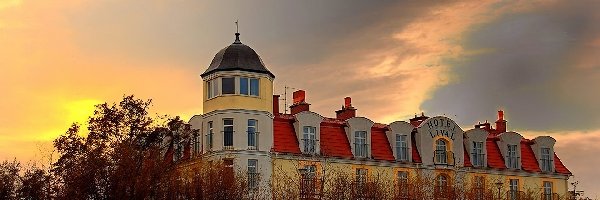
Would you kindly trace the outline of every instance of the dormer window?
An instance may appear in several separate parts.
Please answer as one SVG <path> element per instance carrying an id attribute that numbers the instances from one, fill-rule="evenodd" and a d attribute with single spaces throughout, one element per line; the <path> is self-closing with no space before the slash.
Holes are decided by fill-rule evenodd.
<path id="1" fill-rule="evenodd" d="M 442 140 L 443 139 L 439 139 L 436 141 L 435 160 L 435 164 L 447 164 L 447 146 L 446 141 Z"/>
<path id="2" fill-rule="evenodd" d="M 308 154 L 315 154 L 316 146 L 316 127 L 310 126 L 304 126 L 303 129 L 303 136 L 302 141 L 304 145 L 303 152 L 303 153 Z"/>
<path id="3" fill-rule="evenodd" d="M 367 156 L 368 149 L 367 138 L 367 132 L 365 131 L 355 131 L 355 156 L 358 157 L 366 158 Z"/>
<path id="4" fill-rule="evenodd" d="M 484 165 L 485 153 L 484 155 L 483 148 L 483 142 L 474 141 L 472 144 L 472 153 L 471 151 L 473 161 L 472 163 L 474 167 L 483 167 Z"/>
<path id="5" fill-rule="evenodd" d="M 541 148 L 541 170 L 544 172 L 551 172 L 552 166 L 551 168 L 552 161 L 550 153 L 550 148 Z"/>
<path id="6" fill-rule="evenodd" d="M 509 144 L 507 147 L 507 153 L 506 166 L 511 169 L 518 169 L 519 167 L 518 163 L 519 159 L 517 155 L 517 149 L 518 151 L 517 145 L 513 145 Z"/>
<path id="7" fill-rule="evenodd" d="M 397 160 L 400 161 L 404 162 L 408 161 L 408 150 L 407 139 L 407 135 L 404 135 L 396 134 L 396 150 Z"/>

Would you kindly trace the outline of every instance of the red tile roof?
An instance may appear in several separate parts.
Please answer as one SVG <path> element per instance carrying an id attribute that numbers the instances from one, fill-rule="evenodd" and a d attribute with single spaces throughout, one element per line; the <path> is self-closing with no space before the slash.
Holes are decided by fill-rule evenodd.
<path id="1" fill-rule="evenodd" d="M 526 171 L 533 172 L 540 172 L 539 164 L 538 163 L 534 153 L 531 147 L 531 142 L 528 140 L 523 139 L 521 142 L 521 161 L 522 169 Z"/>
<path id="2" fill-rule="evenodd" d="M 275 152 L 286 153 L 291 153 L 300 154 L 301 152 L 299 148 L 299 143 L 294 130 L 293 124 L 293 120 L 288 119 L 280 117 L 275 117 L 273 121 L 274 143 L 273 149 Z"/>
<path id="3" fill-rule="evenodd" d="M 320 133 L 320 143 L 321 153 L 325 156 L 337 157 L 348 158 L 352 158 L 353 156 L 352 151 L 351 153 L 350 145 L 348 140 L 343 126 L 339 124 L 335 123 L 327 122 L 322 122 L 320 128 L 321 128 Z"/>
<path id="4" fill-rule="evenodd" d="M 373 126 L 371 129 L 371 149 L 372 157 L 375 159 L 381 160 L 394 161 L 395 159 L 392 152 L 390 144 L 385 133 L 386 129 L 388 128 L 382 128 L 380 125 L 379 127 Z"/>
<path id="5" fill-rule="evenodd" d="M 496 142 L 498 138 L 492 137 L 488 137 L 486 141 L 487 157 L 487 161 L 488 167 L 494 168 L 497 169 L 506 169 L 505 163 L 501 152 Z"/>
<path id="6" fill-rule="evenodd" d="M 562 162 L 556 154 L 555 152 L 554 157 L 555 172 L 556 171 L 558 173 L 570 175 L 572 174 L 563 164 Z"/>
<path id="7" fill-rule="evenodd" d="M 336 157 L 349 159 L 353 158 L 350 145 L 345 132 L 345 121 L 333 118 L 325 118 L 320 125 L 320 141 L 321 154 L 324 156 Z M 294 120 L 293 115 L 285 114 L 280 114 L 275 116 L 274 121 L 274 143 L 273 152 L 300 154 L 299 143 L 293 126 Z M 377 160 L 394 161 L 393 151 L 385 133 L 388 127 L 384 124 L 379 124 L 375 123 L 371 130 L 371 147 L 372 157 Z M 487 157 L 488 167 L 501 170 L 506 169 L 505 162 L 497 143 L 498 139 L 494 133 L 491 133 L 486 140 Z M 539 172 L 541 171 L 534 153 L 531 147 L 532 140 L 523 139 L 521 142 L 521 159 L 522 169 L 529 172 Z M 422 159 L 416 146 L 415 133 L 411 134 L 412 159 L 414 163 L 422 163 Z M 562 174 L 570 175 L 571 173 L 564 165 L 555 153 L 554 157 L 555 171 Z M 465 148 L 464 155 L 464 166 L 468 167 L 472 167 L 469 155 Z M 419 125 L 415 123 L 412 125 Z"/>
<path id="8" fill-rule="evenodd" d="M 467 167 L 471 167 L 473 166 L 471 162 L 470 161 L 470 157 L 467 151 L 466 146 L 463 151 L 464 153 L 464 166 Z"/>
<path id="9" fill-rule="evenodd" d="M 411 143 L 412 153 L 412 161 L 415 163 L 422 163 L 422 161 L 416 145 L 415 134 L 416 133 L 411 133 L 411 137 L 412 145 Z"/>

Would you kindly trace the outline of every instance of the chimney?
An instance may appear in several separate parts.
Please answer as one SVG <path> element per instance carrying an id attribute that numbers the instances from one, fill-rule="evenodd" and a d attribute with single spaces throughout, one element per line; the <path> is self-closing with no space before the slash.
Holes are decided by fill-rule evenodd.
<path id="1" fill-rule="evenodd" d="M 503 110 L 499 110 L 498 113 L 498 120 L 495 122 L 496 126 L 496 130 L 500 133 L 506 132 L 507 128 L 506 120 L 504 120 L 504 114 Z"/>
<path id="2" fill-rule="evenodd" d="M 351 98 L 349 97 L 345 97 L 344 100 L 344 105 L 343 105 L 341 110 L 336 111 L 336 118 L 338 119 L 345 120 L 356 116 L 356 110 L 351 104 Z"/>
<path id="3" fill-rule="evenodd" d="M 293 93 L 293 103 L 290 107 L 291 113 L 289 113 L 293 115 L 303 111 L 309 111 L 309 105 L 311 104 L 306 103 L 305 98 L 305 91 L 303 90 L 299 90 L 294 92 Z"/>
<path id="4" fill-rule="evenodd" d="M 272 111 L 274 115 L 280 114 L 279 109 L 279 99 L 280 95 L 273 95 L 273 106 Z"/>
<path id="5" fill-rule="evenodd" d="M 486 120 L 485 123 L 478 123 L 476 126 L 475 124 L 475 128 L 480 128 L 485 130 L 489 132 L 493 131 L 492 130 L 490 123 Z"/>

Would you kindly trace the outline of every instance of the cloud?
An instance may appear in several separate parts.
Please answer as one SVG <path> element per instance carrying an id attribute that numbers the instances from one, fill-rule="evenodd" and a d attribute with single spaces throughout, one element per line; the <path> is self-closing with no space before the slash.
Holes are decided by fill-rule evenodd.
<path id="1" fill-rule="evenodd" d="M 593 8 L 598 6 L 592 6 L 582 2 L 570 3 L 555 3 L 534 9 L 508 13 L 488 22 L 474 27 L 465 37 L 463 44 L 465 51 L 476 53 L 455 59 L 449 59 L 444 62 L 453 67 L 449 69 L 455 78 L 449 84 L 439 88 L 421 106 L 425 111 L 452 113 L 456 114 L 459 120 L 468 123 L 484 119 L 499 108 L 505 109 L 513 127 L 517 129 L 548 130 L 582 130 L 598 128 L 600 123 L 600 105 L 594 99 L 600 98 L 600 93 L 594 92 L 596 86 L 600 85 L 600 63 L 597 57 L 600 48 L 594 43 L 600 36 L 600 27 L 597 22 L 599 15 Z"/>

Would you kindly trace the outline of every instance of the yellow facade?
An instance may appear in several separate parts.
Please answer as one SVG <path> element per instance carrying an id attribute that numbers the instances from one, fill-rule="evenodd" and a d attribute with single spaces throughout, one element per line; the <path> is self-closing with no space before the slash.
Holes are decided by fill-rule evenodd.
<path id="1" fill-rule="evenodd" d="M 546 181 L 552 182 L 552 192 L 558 194 L 561 199 L 565 199 L 567 192 L 567 180 L 563 178 L 546 176 L 542 174 L 518 173 L 515 175 L 510 172 L 484 169 L 462 170 L 458 170 L 454 168 L 416 168 L 415 165 L 406 165 L 394 163 L 372 162 L 367 164 L 352 160 L 319 158 L 304 160 L 306 158 L 294 156 L 275 156 L 272 161 L 273 166 L 272 179 L 273 188 L 286 188 L 290 190 L 298 191 L 298 185 L 293 184 L 300 181 L 300 174 L 298 169 L 300 169 L 307 165 L 315 165 L 317 169 L 317 176 L 326 179 L 341 175 L 345 175 L 349 178 L 354 178 L 355 172 L 358 168 L 368 169 L 368 180 L 376 180 L 385 184 L 395 185 L 397 183 L 396 174 L 400 171 L 407 172 L 409 179 L 415 179 L 418 174 L 424 175 L 430 179 L 442 174 L 450 178 L 448 184 L 463 183 L 456 186 L 465 189 L 472 187 L 476 176 L 483 177 L 485 181 L 485 186 L 492 195 L 497 197 L 498 191 L 497 183 L 501 182 L 500 192 L 502 197 L 506 197 L 507 193 L 510 189 L 509 184 L 510 179 L 519 179 L 518 191 L 531 194 L 536 199 L 540 199 L 543 192 L 543 182 Z M 416 186 L 419 187 L 432 187 L 436 180 L 423 180 L 418 183 L 426 183 L 431 185 Z M 278 192 L 274 191 L 274 195 Z"/>
<path id="2" fill-rule="evenodd" d="M 264 111 L 272 113 L 273 101 L 273 84 L 271 79 L 264 77 L 260 77 L 259 82 L 260 88 L 258 97 L 243 95 L 235 94 L 221 95 L 214 97 L 210 99 L 207 99 L 207 95 L 204 95 L 203 99 L 204 99 L 203 107 L 204 113 L 208 113 L 216 110 L 239 109 L 251 110 L 260 111 Z M 208 94 L 208 88 L 206 82 L 204 85 L 204 94 Z"/>

